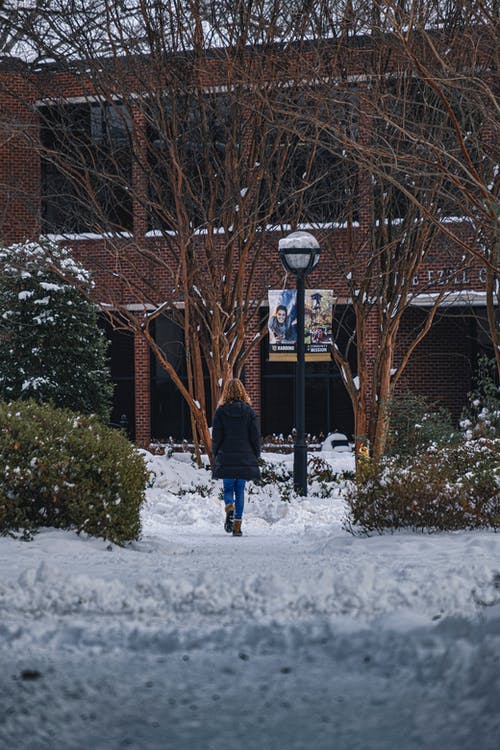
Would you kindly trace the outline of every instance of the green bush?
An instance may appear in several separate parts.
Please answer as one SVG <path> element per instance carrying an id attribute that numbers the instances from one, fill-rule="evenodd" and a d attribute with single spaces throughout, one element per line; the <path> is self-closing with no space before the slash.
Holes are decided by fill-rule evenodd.
<path id="1" fill-rule="evenodd" d="M 28 538 L 36 528 L 44 526 L 72 529 L 110 540 L 118 544 L 138 538 L 140 531 L 140 508 L 143 501 L 147 475 L 143 458 L 133 447 L 124 435 L 104 426 L 96 416 L 86 416 L 45 404 L 37 404 L 32 401 L 0 402 L 0 464 L 2 468 L 0 479 L 0 534 L 23 531 Z"/>
<path id="2" fill-rule="evenodd" d="M 104 423 L 108 422 L 111 410 L 113 390 L 107 355 L 108 343 L 98 324 L 98 307 L 85 296 L 91 292 L 92 282 L 89 272 L 73 260 L 70 250 L 51 241 L 41 243 L 27 242 L 0 248 L 0 390 L 0 398 L 5 401 L 24 400 L 52 403 L 60 407 L 87 414 L 98 414 Z"/>
<path id="3" fill-rule="evenodd" d="M 346 496 L 349 511 L 346 520 L 346 527 L 354 532 L 358 526 L 362 531 L 408 528 L 415 530 L 451 530 L 483 527 L 500 528 L 500 439 L 490 438 L 480 438 L 476 440 L 465 440 L 449 446 L 432 446 L 420 455 L 403 461 L 392 458 L 386 458 L 371 466 L 369 475 L 364 483 L 352 484 Z"/>
<path id="4" fill-rule="evenodd" d="M 386 447 L 386 455 L 397 456 L 414 456 L 430 445 L 445 445 L 456 439 L 458 432 L 454 429 L 450 413 L 442 407 L 438 407 L 430 402 L 426 397 L 408 391 L 399 394 L 395 394 L 385 406 L 390 422 L 390 427 Z"/>
<path id="5" fill-rule="evenodd" d="M 496 383 L 496 363 L 494 359 L 489 359 L 484 355 L 478 359 L 478 369 L 474 381 L 475 388 L 468 395 L 468 401 L 461 418 L 460 427 L 468 438 L 481 436 L 500 437 L 500 389 Z"/>

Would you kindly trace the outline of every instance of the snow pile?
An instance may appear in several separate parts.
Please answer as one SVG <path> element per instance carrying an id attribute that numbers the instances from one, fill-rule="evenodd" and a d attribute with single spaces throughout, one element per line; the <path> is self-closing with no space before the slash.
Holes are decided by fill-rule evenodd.
<path id="1" fill-rule="evenodd" d="M 367 538 L 350 536 L 343 529 L 342 481 L 329 496 L 320 485 L 306 498 L 283 499 L 279 487 L 248 485 L 243 539 L 232 539 L 222 529 L 221 483 L 213 482 L 208 471 L 193 468 L 188 455 L 147 456 L 154 478 L 143 512 L 143 537 L 124 549 L 100 540 L 46 528 L 30 543 L 0 538 L 0 696 L 0 748 L 31 750 L 111 750 L 128 747 L 139 750 L 205 748 L 214 750 L 296 748 L 326 750 L 419 750 L 498 749 L 500 682 L 500 535 L 485 531 L 427 535 L 404 533 Z M 352 455 L 334 451 L 326 458 L 337 472 L 352 470 Z M 291 469 L 292 456 L 266 455 L 267 460 Z M 239 729 L 235 745 L 235 716 Z"/>

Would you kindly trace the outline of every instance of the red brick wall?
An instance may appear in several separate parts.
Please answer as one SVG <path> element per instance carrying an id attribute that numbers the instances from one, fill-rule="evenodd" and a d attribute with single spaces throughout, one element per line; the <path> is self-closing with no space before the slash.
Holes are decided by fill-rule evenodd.
<path id="1" fill-rule="evenodd" d="M 439 313 L 431 329 L 410 360 L 398 388 L 399 392 L 406 390 L 428 397 L 431 401 L 450 410 L 453 418 L 458 419 L 467 395 L 471 388 L 472 368 L 474 351 L 471 326 L 473 316 L 461 316 L 459 307 Z M 415 308 L 405 313 L 401 329 L 400 340 L 405 341 L 417 330 L 422 323 L 426 311 Z"/>
<path id="2" fill-rule="evenodd" d="M 0 72 L 2 84 L 0 92 L 0 240 L 10 242 L 36 236 L 39 232 L 39 199 L 40 177 L 39 161 L 30 147 L 30 140 L 36 139 L 37 120 L 27 105 L 42 96 L 47 80 L 38 77 L 39 91 L 29 88 L 27 79 L 17 72 Z M 161 240 L 143 239 L 147 227 L 144 212 L 137 200 L 135 204 L 134 228 L 138 245 L 132 240 L 114 243 L 103 240 L 80 240 L 73 243 L 78 257 L 86 265 L 96 271 L 96 296 L 99 301 L 134 303 L 139 299 L 122 278 L 127 277 L 139 288 L 154 285 L 161 299 L 161 290 L 171 283 L 167 262 L 160 266 L 153 259 L 147 261 L 139 250 L 144 247 L 155 250 L 153 254 L 169 256 Z M 456 323 L 444 318 L 435 325 L 425 342 L 417 349 L 400 386 L 426 393 L 452 409 L 456 415 L 470 385 L 470 368 L 467 345 L 457 335 Z M 370 175 L 360 172 L 360 228 L 329 229 L 316 233 L 323 250 L 317 270 L 307 279 L 308 287 L 332 289 L 339 298 L 347 298 L 350 292 L 347 281 L 338 270 L 349 251 L 370 246 L 362 242 L 371 232 L 372 210 L 370 195 Z M 287 279 L 278 257 L 279 233 L 269 233 L 259 249 L 259 264 L 251 287 L 254 300 L 266 300 L 268 288 L 294 287 L 294 279 Z M 136 440 L 140 444 L 148 444 L 150 432 L 150 384 L 149 351 L 144 340 L 136 335 L 135 353 Z M 450 266 L 449 244 L 443 236 L 437 244 L 434 256 L 419 275 L 418 286 L 427 288 L 429 280 L 439 289 L 439 270 Z M 261 367 L 259 346 L 255 346 L 245 368 L 246 385 L 255 407 L 259 412 L 261 401 Z M 56 91 L 69 96 L 82 93 L 80 81 L 66 73 L 57 75 Z M 413 309 L 405 317 L 399 342 L 405 342 L 421 313 Z M 367 360 L 373 359 L 378 345 L 376 316 L 374 316 L 367 345 Z M 480 288 L 480 269 L 475 267 L 459 282 L 467 289 Z M 250 342 L 257 332 L 257 319 L 253 329 L 246 333 Z M 141 172 L 136 166 L 134 179 L 138 180 Z"/>
<path id="3" fill-rule="evenodd" d="M 38 138 L 37 118 L 29 107 L 33 98 L 33 93 L 22 74 L 15 72 L 0 72 L 2 79 L 0 89 L 0 241 L 6 243 L 31 238 L 39 234 L 40 175 L 39 160 L 33 157 L 32 142 Z"/>
<path id="4" fill-rule="evenodd" d="M 150 429 L 151 425 L 150 406 L 150 356 L 149 347 L 145 339 L 137 332 L 134 338 L 134 358 L 135 380 L 135 412 L 136 416 L 135 435 L 135 440 L 137 444 L 145 447 L 150 443 Z"/>

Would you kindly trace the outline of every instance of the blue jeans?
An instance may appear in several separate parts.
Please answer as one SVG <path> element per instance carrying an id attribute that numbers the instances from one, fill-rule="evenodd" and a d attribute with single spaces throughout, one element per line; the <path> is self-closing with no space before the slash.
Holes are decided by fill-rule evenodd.
<path id="1" fill-rule="evenodd" d="M 234 501 L 235 507 L 235 519 L 242 519 L 244 507 L 244 493 L 246 482 L 246 480 L 238 479 L 223 479 L 224 501 L 225 505 L 232 504 Z"/>

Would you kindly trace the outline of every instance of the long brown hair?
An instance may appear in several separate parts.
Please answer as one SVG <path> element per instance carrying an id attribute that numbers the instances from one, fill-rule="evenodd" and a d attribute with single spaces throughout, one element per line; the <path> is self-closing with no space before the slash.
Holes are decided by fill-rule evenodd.
<path id="1" fill-rule="evenodd" d="M 225 383 L 219 403 L 219 406 L 223 405 L 229 402 L 240 401 L 250 404 L 251 402 L 250 398 L 242 382 L 237 377 L 229 380 Z"/>

